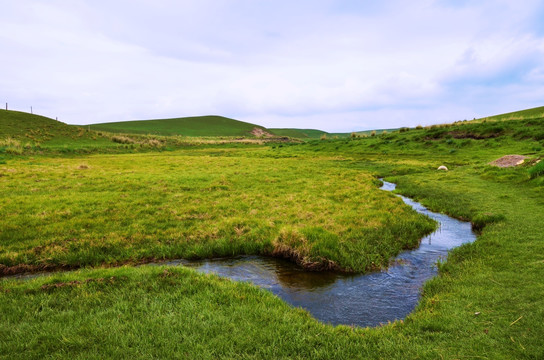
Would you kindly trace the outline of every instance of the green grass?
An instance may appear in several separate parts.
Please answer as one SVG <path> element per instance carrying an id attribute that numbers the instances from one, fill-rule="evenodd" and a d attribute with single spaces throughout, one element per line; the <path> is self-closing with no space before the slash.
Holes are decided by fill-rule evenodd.
<path id="1" fill-rule="evenodd" d="M 515 120 L 526 119 L 524 120 L 533 119 L 544 118 L 544 105 L 543 107 L 539 107 L 518 111 L 486 117 L 479 120 L 489 120 L 493 121 L 502 120 Z"/>
<path id="2" fill-rule="evenodd" d="M 196 258 L 245 254 L 272 254 L 289 257 L 306 267 L 329 267 L 351 271 L 364 271 L 382 266 L 402 249 L 417 246 L 419 237 L 435 229 L 433 223 L 407 207 L 398 199 L 377 189 L 372 177 L 359 171 L 338 167 L 335 159 L 319 158 L 298 159 L 262 157 L 258 153 L 230 149 L 181 151 L 165 154 L 100 155 L 72 158 L 43 158 L 14 161 L 0 168 L 0 195 L 6 199 L 0 211 L 1 242 L 0 264 L 7 266 L 63 267 L 139 261 L 151 258 Z"/>
<path id="3" fill-rule="evenodd" d="M 69 125 L 46 117 L 15 111 L 0 110 L 0 153 L 9 153 L 17 155 L 30 152 L 38 152 L 48 148 L 65 148 L 76 149 L 88 147 L 98 147 L 111 146 L 112 142 L 109 138 L 97 133 L 91 132 L 87 129 L 79 126 Z"/>
<path id="4" fill-rule="evenodd" d="M 251 136 L 251 131 L 256 128 L 266 130 L 264 127 L 257 125 L 228 118 L 220 116 L 201 116 L 197 117 L 188 117 L 167 119 L 149 120 L 141 120 L 117 122 L 94 124 L 90 125 L 93 130 L 104 131 L 115 133 L 121 133 L 165 135 L 201 136 Z"/>
<path id="5" fill-rule="evenodd" d="M 419 199 L 432 208 L 454 208 L 457 216 L 464 216 L 463 207 L 478 213 L 502 214 L 504 220 L 486 225 L 476 243 L 463 246 L 453 251 L 447 262 L 440 266 L 441 275 L 426 284 L 420 306 L 405 321 L 375 329 L 361 329 L 320 324 L 303 311 L 291 308 L 269 293 L 250 286 L 195 273 L 186 269 L 148 267 L 82 271 L 23 281 L 5 280 L 0 283 L 1 332 L 0 351 L 11 358 L 48 356 L 54 357 L 147 358 L 151 357 L 246 358 L 440 358 L 537 359 L 543 356 L 542 342 L 544 310 L 540 304 L 544 289 L 541 279 L 544 275 L 544 243 L 541 238 L 542 190 L 531 181 L 516 185 L 483 179 L 478 164 L 473 164 L 445 173 L 422 169 L 412 174 L 388 178 L 397 182 L 402 193 Z M 396 166 L 383 159 L 381 165 L 385 167 Z M 378 155 L 370 161 L 380 162 Z M 373 165 L 366 169 L 371 171 L 377 167 Z"/>
<path id="6" fill-rule="evenodd" d="M 335 263 L 351 266 L 369 254 L 395 252 L 389 244 L 399 244 L 405 231 L 426 229 L 425 220 L 417 217 L 390 194 L 376 189 L 376 176 L 398 183 L 397 192 L 413 197 L 431 209 L 473 222 L 479 230 L 477 242 L 454 249 L 446 261 L 439 264 L 439 276 L 426 283 L 417 309 L 404 320 L 373 329 L 323 325 L 299 309 L 292 308 L 265 290 L 180 268 L 168 267 L 125 267 L 113 269 L 89 269 L 26 280 L 0 279 L 0 358 L 254 358 L 499 359 L 544 359 L 544 306 L 544 241 L 541 230 L 544 211 L 544 180 L 535 161 L 543 156 L 542 117 L 511 120 L 464 122 L 361 138 L 311 141 L 301 144 L 276 144 L 238 148 L 231 144 L 158 153 L 64 157 L 8 157 L 0 167 L 0 180 L 3 204 L 0 210 L 0 255 L 4 266 L 18 264 L 100 264 L 154 257 L 227 255 L 237 253 L 271 253 L 286 246 L 309 259 L 334 259 Z M 487 164 L 506 154 L 526 155 L 530 159 L 519 168 L 501 169 Z M 359 229 L 362 241 L 346 240 Z M 447 165 L 449 172 L 437 171 L 438 165 Z M 395 233 L 378 233 L 389 225 Z"/>
<path id="7" fill-rule="evenodd" d="M 536 178 L 544 175 L 544 162 L 540 161 L 540 162 L 530 168 L 528 171 L 531 178 Z"/>
<path id="8" fill-rule="evenodd" d="M 321 130 L 313 129 L 307 129 L 285 128 L 271 128 L 267 129 L 274 134 L 281 136 L 287 136 L 296 138 L 307 139 L 318 139 L 324 134 L 329 134 L 326 132 Z"/>

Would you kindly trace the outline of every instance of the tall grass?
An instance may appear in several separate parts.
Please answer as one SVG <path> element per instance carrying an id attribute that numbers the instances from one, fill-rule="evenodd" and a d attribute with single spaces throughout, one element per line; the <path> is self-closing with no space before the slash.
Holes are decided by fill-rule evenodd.
<path id="1" fill-rule="evenodd" d="M 532 178 L 533 179 L 544 175 L 544 161 L 539 161 L 536 165 L 532 166 L 528 171 L 531 179 Z"/>

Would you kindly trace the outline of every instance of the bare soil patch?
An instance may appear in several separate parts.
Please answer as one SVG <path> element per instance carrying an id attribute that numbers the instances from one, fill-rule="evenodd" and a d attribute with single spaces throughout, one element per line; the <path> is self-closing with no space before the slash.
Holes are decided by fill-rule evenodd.
<path id="1" fill-rule="evenodd" d="M 489 163 L 491 165 L 503 168 L 518 166 L 524 163 L 526 157 L 521 155 L 507 155 L 500 158 Z"/>
<path id="2" fill-rule="evenodd" d="M 257 137 L 273 137 L 274 135 L 260 128 L 255 127 L 251 132 L 251 134 Z"/>

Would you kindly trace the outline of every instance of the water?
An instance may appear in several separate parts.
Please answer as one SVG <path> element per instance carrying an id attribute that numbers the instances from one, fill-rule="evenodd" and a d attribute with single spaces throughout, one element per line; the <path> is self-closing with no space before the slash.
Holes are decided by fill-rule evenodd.
<path id="1" fill-rule="evenodd" d="M 440 225 L 438 230 L 422 239 L 420 247 L 414 250 L 402 252 L 387 270 L 361 275 L 348 275 L 329 272 L 307 272 L 294 264 L 284 260 L 257 256 L 248 256 L 226 259 L 216 259 L 190 262 L 183 260 L 172 261 L 167 264 L 181 264 L 205 273 L 212 273 L 239 281 L 249 281 L 272 292 L 291 305 L 306 309 L 317 319 L 323 322 L 333 324 L 357 325 L 362 327 L 378 325 L 406 317 L 417 305 L 421 288 L 424 282 L 437 274 L 436 261 L 446 258 L 448 250 L 476 239 L 470 223 L 457 220 L 442 214 L 432 212 L 413 200 L 400 196 L 404 202 L 419 212 L 436 220 Z M 385 182 L 381 189 L 391 191 L 395 189 L 395 184 Z"/>

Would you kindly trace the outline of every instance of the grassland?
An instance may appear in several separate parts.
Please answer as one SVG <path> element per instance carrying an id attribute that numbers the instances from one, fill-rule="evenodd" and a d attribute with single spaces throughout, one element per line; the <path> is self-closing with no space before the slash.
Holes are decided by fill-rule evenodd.
<path id="1" fill-rule="evenodd" d="M 306 267 L 342 269 L 349 271 L 364 271 L 385 265 L 391 257 L 402 249 L 417 246 L 419 237 L 435 229 L 432 222 L 403 205 L 400 200 L 378 190 L 372 177 L 359 171 L 339 168 L 335 158 L 270 158 L 235 149 L 219 150 L 183 151 L 165 154 L 98 155 L 71 159 L 61 158 L 45 158 L 17 161 L 0 167 L 0 195 L 6 199 L 0 213 L 0 241 L 3 245 L 0 260 L 5 270 L 27 266 L 40 268 L 84 266 L 159 258 L 197 258 L 243 254 L 272 254 L 289 257 Z"/>
<path id="2" fill-rule="evenodd" d="M 358 260 L 345 245 L 354 228 L 362 230 L 357 238 L 364 238 L 367 230 L 397 224 L 402 232 L 411 225 L 396 222 L 412 215 L 395 198 L 376 189 L 375 177 L 382 176 L 398 184 L 397 191 L 417 199 L 429 207 L 475 223 L 480 233 L 477 242 L 455 249 L 439 267 L 440 275 L 425 285 L 419 307 L 405 319 L 373 330 L 320 324 L 301 309 L 293 309 L 265 290 L 180 268 L 166 267 L 126 267 L 111 269 L 86 269 L 27 280 L 8 279 L 0 280 L 0 353 L 9 358 L 228 358 L 525 359 L 544 359 L 544 306 L 544 239 L 541 232 L 544 210 L 544 178 L 538 160 L 544 156 L 544 118 L 533 117 L 514 120 L 464 122 L 359 138 L 311 141 L 303 144 L 277 144 L 241 149 L 231 145 L 157 153 L 63 157 L 8 157 L 0 167 L 2 174 L 1 258 L 4 266 L 48 264 L 100 264 L 170 255 L 203 256 L 237 253 L 270 253 L 286 244 L 306 256 L 331 259 L 344 266 Z M 508 153 L 528 156 L 525 165 L 502 170 L 487 163 Z M 216 237 L 202 237 L 193 245 L 185 235 L 212 234 Z M 448 165 L 449 172 L 436 171 L 438 165 Z M 380 249 L 382 233 L 374 241 Z M 388 211 L 397 215 L 387 219 Z"/>

